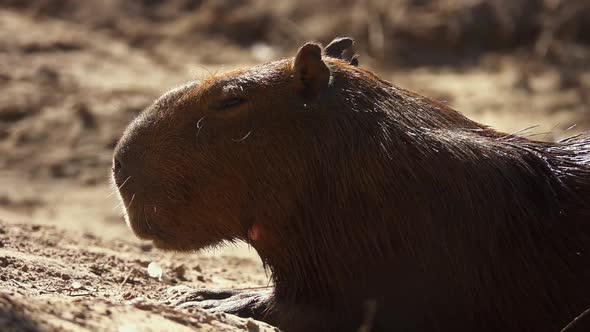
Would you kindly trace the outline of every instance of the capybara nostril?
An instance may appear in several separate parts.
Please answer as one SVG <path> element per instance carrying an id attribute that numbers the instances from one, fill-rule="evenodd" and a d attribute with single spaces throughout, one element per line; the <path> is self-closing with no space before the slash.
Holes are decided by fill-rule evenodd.
<path id="1" fill-rule="evenodd" d="M 119 157 L 119 153 L 115 153 L 115 155 L 113 159 L 112 172 L 113 177 L 115 181 L 115 183 L 118 188 L 121 187 L 128 177 L 127 170 L 123 167 L 123 163 L 121 162 L 121 158 Z"/>
<path id="2" fill-rule="evenodd" d="M 119 141 L 114 151 L 113 158 L 112 170 L 116 180 L 123 181 L 129 176 L 136 177 L 141 171 L 143 166 L 143 161 L 145 158 L 145 153 L 146 145 L 145 140 L 149 138 L 149 129 L 142 125 L 140 129 L 134 128 L 125 133 L 125 134 Z"/>
<path id="3" fill-rule="evenodd" d="M 117 173 L 121 171 L 121 163 L 117 157 L 115 155 L 115 158 L 113 160 L 113 164 L 112 171 L 115 173 Z"/>

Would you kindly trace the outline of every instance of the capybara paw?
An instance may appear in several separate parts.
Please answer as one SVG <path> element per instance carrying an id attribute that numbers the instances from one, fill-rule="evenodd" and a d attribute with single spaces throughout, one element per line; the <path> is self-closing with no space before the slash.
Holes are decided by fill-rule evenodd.
<path id="1" fill-rule="evenodd" d="M 204 307 L 204 302 L 209 301 L 222 300 L 230 298 L 238 294 L 236 291 L 228 290 L 218 290 L 198 289 L 194 289 L 187 287 L 177 287 L 179 288 L 169 289 L 169 295 L 171 295 L 168 300 L 171 305 L 178 308 L 186 308 L 195 306 Z"/>
<path id="2" fill-rule="evenodd" d="M 169 291 L 170 296 L 169 303 L 176 308 L 183 309 L 197 307 L 203 308 L 212 313 L 227 313 L 237 315 L 243 317 L 251 317 L 256 318 L 260 317 L 266 308 L 266 304 L 271 292 L 270 290 L 243 291 L 229 290 L 225 290 L 191 289 L 187 287 L 176 287 Z"/>

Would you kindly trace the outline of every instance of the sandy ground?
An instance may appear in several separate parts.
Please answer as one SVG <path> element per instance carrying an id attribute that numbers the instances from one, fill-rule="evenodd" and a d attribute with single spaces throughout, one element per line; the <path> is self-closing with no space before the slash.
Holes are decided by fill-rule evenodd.
<path id="1" fill-rule="evenodd" d="M 200 310 L 175 310 L 171 304 L 187 288 L 240 288 L 269 287 L 269 279 L 254 251 L 242 245 L 201 253 L 185 254 L 162 252 L 136 239 L 125 225 L 108 179 L 113 147 L 128 122 L 161 93 L 188 80 L 204 78 L 214 72 L 257 63 L 269 57 L 290 54 L 295 51 L 296 45 L 274 49 L 266 43 L 249 47 L 212 40 L 202 40 L 203 51 L 170 48 L 177 40 L 164 40 L 165 49 L 153 45 L 139 33 L 116 33 L 96 22 L 86 24 L 80 19 L 67 19 L 37 12 L 34 7 L 0 8 L 0 331 L 265 331 L 274 329 L 262 323 L 226 315 L 212 315 Z M 363 41 L 358 42 L 361 64 L 378 72 L 383 78 L 443 101 L 474 119 L 508 132 L 515 132 L 533 126 L 521 134 L 544 140 L 555 140 L 590 128 L 590 68 L 577 69 L 573 83 L 563 75 L 562 68 L 514 54 L 495 54 L 482 57 L 476 66 L 392 66 L 363 51 Z M 214 62 L 211 50 L 217 45 L 223 54 Z"/>
<path id="2" fill-rule="evenodd" d="M 266 279 L 255 261 L 230 255 L 209 255 L 205 254 L 185 255 L 155 251 L 152 246 L 134 241 L 116 240 L 105 241 L 89 233 L 58 230 L 57 227 L 0 222 L 0 280 L 2 287 L 0 294 L 0 325 L 3 331 L 216 331 L 273 331 L 274 329 L 262 323 L 229 315 L 212 315 L 198 309 L 176 310 L 170 306 L 188 288 L 214 287 L 219 288 L 247 288 L 265 285 Z"/>

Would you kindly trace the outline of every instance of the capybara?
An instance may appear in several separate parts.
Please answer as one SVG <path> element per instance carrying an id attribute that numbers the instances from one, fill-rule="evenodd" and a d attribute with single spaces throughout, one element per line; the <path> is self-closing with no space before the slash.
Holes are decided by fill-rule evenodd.
<path id="1" fill-rule="evenodd" d="M 296 56 L 186 84 L 163 95 L 130 124 L 116 148 L 112 173 L 126 211 L 126 220 L 138 237 L 151 240 L 158 248 L 185 251 L 219 245 L 224 242 L 245 241 L 255 248 L 270 272 L 274 286 L 273 292 L 197 292 L 211 311 L 224 311 L 268 321 L 287 331 L 469 331 L 559 331 L 571 323 L 567 331 L 589 327 L 582 314 L 590 305 L 590 135 L 583 134 L 554 143 L 540 142 L 497 131 L 469 119 L 441 103 L 396 86 L 357 66 L 357 58 L 348 59 L 342 53 L 353 44 L 350 38 L 338 38 L 324 49 L 317 43 L 307 43 L 298 50 Z"/>

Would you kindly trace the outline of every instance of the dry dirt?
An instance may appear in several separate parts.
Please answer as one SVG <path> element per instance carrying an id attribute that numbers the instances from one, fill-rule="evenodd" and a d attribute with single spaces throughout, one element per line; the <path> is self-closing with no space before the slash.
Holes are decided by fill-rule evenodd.
<path id="1" fill-rule="evenodd" d="M 266 279 L 255 261 L 226 255 L 219 256 L 203 254 L 185 255 L 155 251 L 151 245 L 122 240 L 104 241 L 93 234 L 60 230 L 55 227 L 1 222 L 0 227 L 0 280 L 2 287 L 0 295 L 0 326 L 3 331 L 213 331 L 275 331 L 269 325 L 229 315 L 213 315 L 200 310 L 177 310 L 170 307 L 187 287 L 248 288 L 265 285 Z"/>
<path id="2" fill-rule="evenodd" d="M 536 125 L 520 134 L 544 140 L 558 139 L 590 128 L 590 52 L 587 46 L 589 8 L 578 8 L 572 13 L 554 5 L 544 17 L 566 17 L 561 21 L 521 21 L 523 9 L 561 1 L 512 1 L 515 5 L 498 8 L 487 6 L 491 1 L 458 1 L 393 1 L 398 8 L 385 1 L 339 1 L 315 9 L 312 1 L 282 1 L 270 6 L 261 1 L 184 1 L 122 1 L 86 2 L 62 0 L 24 1 L 0 1 L 0 331 L 265 331 L 274 329 L 264 324 L 227 315 L 213 316 L 201 310 L 173 310 L 172 301 L 186 288 L 238 288 L 269 287 L 269 280 L 255 253 L 244 245 L 191 254 L 162 252 L 136 239 L 124 224 L 108 179 L 113 147 L 128 122 L 161 93 L 188 80 L 199 79 L 230 68 L 245 66 L 292 54 L 300 43 L 311 38 L 325 42 L 338 35 L 356 36 L 362 66 L 376 71 L 385 79 L 443 101 L 472 118 L 510 133 Z M 481 15 L 488 21 L 473 20 L 474 14 Z M 572 24 L 579 15 L 583 24 Z M 447 8 L 439 3 L 455 4 Z"/>

